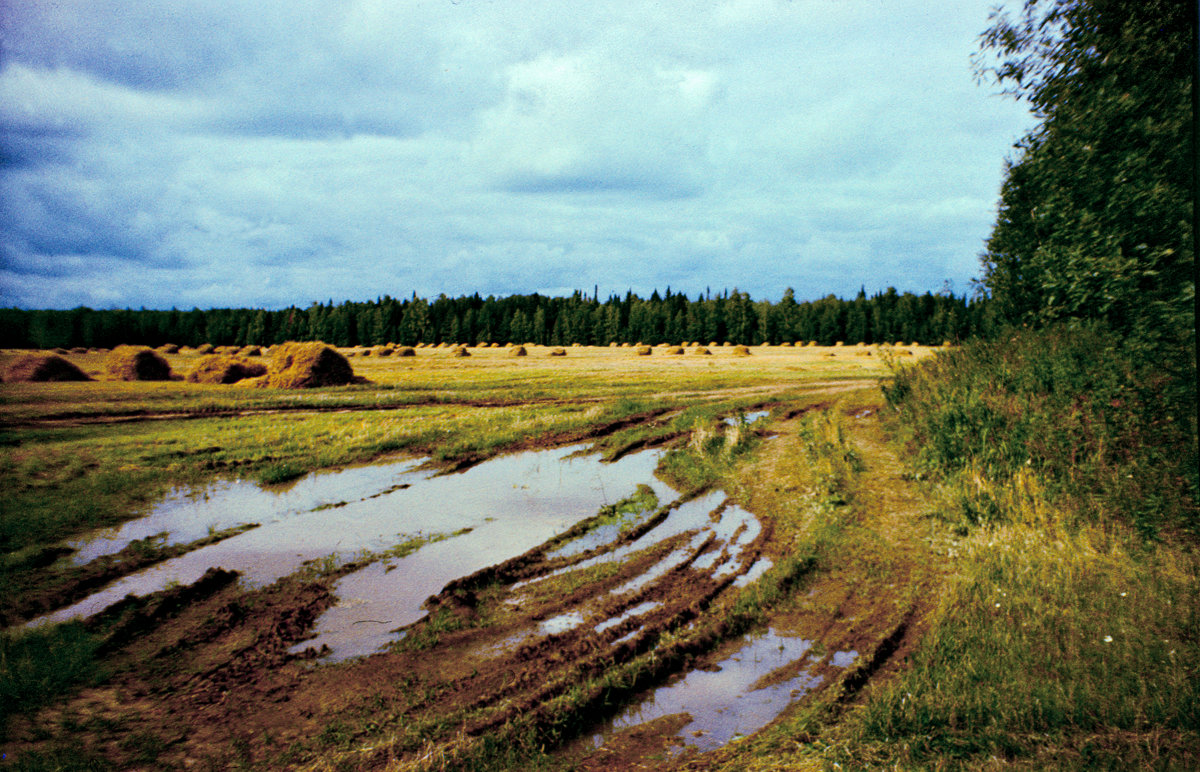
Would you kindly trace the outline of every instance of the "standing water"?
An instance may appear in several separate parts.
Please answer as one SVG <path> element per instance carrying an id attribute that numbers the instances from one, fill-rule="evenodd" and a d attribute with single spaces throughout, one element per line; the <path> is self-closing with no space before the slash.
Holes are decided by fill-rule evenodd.
<path id="1" fill-rule="evenodd" d="M 416 468 L 413 461 L 310 475 L 285 491 L 276 491 L 248 482 L 221 483 L 200 494 L 174 496 L 141 519 L 79 546 L 89 556 L 116 551 L 141 534 L 167 532 L 169 541 L 189 541 L 209 529 L 249 521 L 262 523 L 258 528 L 132 574 L 73 605 L 34 622 L 39 623 L 95 614 L 128 594 L 144 595 L 174 584 L 191 584 L 212 566 L 239 571 L 250 586 L 261 586 L 301 569 L 306 562 L 337 556 L 349 559 L 380 552 L 414 537 L 468 532 L 428 545 L 405 558 L 377 562 L 343 579 L 336 590 L 343 601 L 318 622 L 318 632 L 339 656 L 368 653 L 391 637 L 387 632 L 423 617 L 422 602 L 453 579 L 524 552 L 636 490 L 638 483 L 648 483 L 662 500 L 674 499 L 674 493 L 652 475 L 660 453 L 648 450 L 605 465 L 596 455 L 574 456 L 580 446 L 500 456 L 457 474 L 439 476 Z M 363 585 L 375 584 L 386 598 L 381 608 L 362 598 Z"/>

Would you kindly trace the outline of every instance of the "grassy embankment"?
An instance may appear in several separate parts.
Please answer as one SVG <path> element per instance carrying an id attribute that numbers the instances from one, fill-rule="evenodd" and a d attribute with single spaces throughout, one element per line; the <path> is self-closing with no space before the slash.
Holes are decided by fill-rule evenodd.
<path id="1" fill-rule="evenodd" d="M 1133 366 L 1108 336 L 1087 330 L 1018 335 L 1002 342 L 974 344 L 913 369 L 901 369 L 887 390 L 896 433 L 908 443 L 915 475 L 929 478 L 938 506 L 930 513 L 937 528 L 953 540 L 943 546 L 952 572 L 922 640 L 899 677 L 867 689 L 863 702 L 849 711 L 830 699 L 814 702 L 757 739 L 722 768 L 836 767 L 845 768 L 1024 768 L 1195 769 L 1200 763 L 1200 585 L 1198 579 L 1195 440 L 1187 406 L 1171 399 L 1168 383 Z"/>

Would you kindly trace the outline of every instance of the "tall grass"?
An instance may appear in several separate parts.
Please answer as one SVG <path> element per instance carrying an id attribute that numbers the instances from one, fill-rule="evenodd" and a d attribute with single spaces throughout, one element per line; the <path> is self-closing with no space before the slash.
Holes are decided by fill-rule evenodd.
<path id="1" fill-rule="evenodd" d="M 1124 352 L 1119 341 L 1099 328 L 1061 328 L 1040 332 L 1018 331 L 999 341 L 978 341 L 941 354 L 914 367 L 899 367 L 884 392 L 914 446 L 917 462 L 927 473 L 943 476 L 961 475 L 1006 486 L 1020 473 L 1034 472 L 1042 482 L 1047 499 L 1069 501 L 1067 507 L 1090 521 L 1111 516 L 1131 524 L 1147 537 L 1182 528 L 1197 535 L 1200 524 L 1196 502 L 1200 483 L 1196 441 L 1195 402 L 1186 399 L 1187 388 Z M 1003 504 L 992 499 L 984 483 L 961 499 L 961 515 L 968 523 L 995 522 L 1003 510 Z"/>
<path id="2" fill-rule="evenodd" d="M 829 756 L 845 766 L 982 767 L 999 759 L 1035 768 L 1195 768 L 1200 762 L 1200 638 L 1200 557 L 1196 552 L 1195 427 L 1172 394 L 1176 387 L 1121 352 L 1118 342 L 1097 329 L 1061 329 L 1040 333 L 1019 332 L 1002 341 L 974 343 L 913 368 L 900 369 L 885 392 L 912 447 L 918 468 L 934 480 L 947 503 L 941 514 L 960 538 L 946 547 L 957 571 L 907 669 L 895 680 L 869 693 L 863 708 L 850 714 Z"/>

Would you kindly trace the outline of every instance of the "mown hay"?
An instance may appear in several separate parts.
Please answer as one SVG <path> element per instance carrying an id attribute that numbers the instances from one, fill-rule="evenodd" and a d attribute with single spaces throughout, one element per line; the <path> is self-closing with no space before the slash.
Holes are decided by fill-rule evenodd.
<path id="1" fill-rule="evenodd" d="M 13 361 L 4 372 L 3 382 L 49 382 L 72 381 L 88 381 L 93 380 L 74 364 L 55 354 L 26 354 Z"/>
<path id="2" fill-rule="evenodd" d="M 240 356 L 247 357 L 253 357 L 262 356 L 263 352 L 260 346 L 254 345 L 247 345 L 241 349 Z"/>
<path id="3" fill-rule="evenodd" d="M 452 351 L 452 356 L 457 357 L 467 357 L 471 355 L 465 346 L 456 346 Z"/>
<path id="4" fill-rule="evenodd" d="M 555 357 L 559 357 L 566 356 L 567 354 L 566 350 L 560 347 L 557 347 L 552 349 L 548 352 L 548 356 Z"/>
<path id="5" fill-rule="evenodd" d="M 266 378 L 260 384 L 272 388 L 310 388 L 350 384 L 355 380 L 353 370 L 347 359 L 331 347 L 319 342 L 289 342 L 279 346 L 273 354 Z"/>
<path id="6" fill-rule="evenodd" d="M 395 349 L 395 355 L 398 357 L 413 357 L 417 355 L 414 347 L 408 346 L 401 346 Z"/>
<path id="7" fill-rule="evenodd" d="M 155 350 L 162 354 L 177 354 L 179 351 L 179 345 L 168 343 L 157 347 Z"/>
<path id="8" fill-rule="evenodd" d="M 527 349 L 523 346 L 515 346 L 510 351 L 510 356 L 520 357 L 527 356 Z"/>
<path id="9" fill-rule="evenodd" d="M 251 362 L 240 357 L 213 354 L 204 356 L 187 376 L 187 381 L 193 383 L 220 384 L 231 384 L 245 379 L 265 375 L 267 371 L 267 366 L 259 362 Z"/>
<path id="10" fill-rule="evenodd" d="M 70 354 L 84 354 L 88 353 L 88 349 L 84 347 L 74 347 L 70 349 Z"/>
<path id="11" fill-rule="evenodd" d="M 707 355 L 711 356 L 713 354 L 709 348 L 702 346 L 697 346 L 693 352 L 693 354 L 700 355 Z"/>
<path id="12" fill-rule="evenodd" d="M 667 347 L 663 354 L 670 355 L 680 355 L 684 354 L 684 348 L 677 346 Z"/>
<path id="13" fill-rule="evenodd" d="M 643 345 L 635 347 L 635 353 L 640 356 L 646 356 L 651 355 L 652 351 L 651 347 Z"/>
<path id="14" fill-rule="evenodd" d="M 733 347 L 731 354 L 735 356 L 750 356 L 751 353 L 748 347 L 743 345 L 738 345 Z"/>
<path id="15" fill-rule="evenodd" d="M 381 357 L 386 357 L 394 355 L 394 348 L 389 345 L 380 345 L 382 346 L 377 346 L 372 349 L 372 353 L 376 356 Z"/>
<path id="16" fill-rule="evenodd" d="M 126 381 L 158 381 L 169 380 L 172 374 L 170 366 L 162 356 L 148 347 L 121 345 L 107 355 L 104 364 L 104 372 L 112 379 Z"/>
<path id="17" fill-rule="evenodd" d="M 215 348 L 212 344 L 208 343 L 204 343 L 196 348 L 196 353 L 202 355 L 209 354 L 213 353 Z"/>

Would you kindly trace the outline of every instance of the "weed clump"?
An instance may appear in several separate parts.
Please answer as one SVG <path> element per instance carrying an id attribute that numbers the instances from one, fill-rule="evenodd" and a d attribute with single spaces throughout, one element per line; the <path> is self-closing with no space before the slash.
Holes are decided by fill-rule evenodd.
<path id="1" fill-rule="evenodd" d="M 57 355 L 51 354 L 28 354 L 20 357 L 9 366 L 2 377 L 5 382 L 49 382 L 72 381 L 88 381 L 93 380 L 76 365 Z"/>
<path id="2" fill-rule="evenodd" d="M 231 384 L 249 378 L 261 376 L 267 374 L 267 367 L 263 364 L 236 357 L 214 354 L 203 357 L 192 371 L 187 375 L 187 381 L 193 383 L 220 384 Z"/>
<path id="3" fill-rule="evenodd" d="M 149 347 L 121 345 L 114 349 L 106 358 L 104 365 L 105 372 L 112 379 L 126 381 L 162 381 L 171 379 L 171 368 L 163 357 Z"/>
<path id="4" fill-rule="evenodd" d="M 309 388 L 343 385 L 355 382 L 355 375 L 347 359 L 332 348 L 320 342 L 299 343 L 290 342 L 282 345 L 275 351 L 266 378 L 259 384 L 273 388 Z"/>

